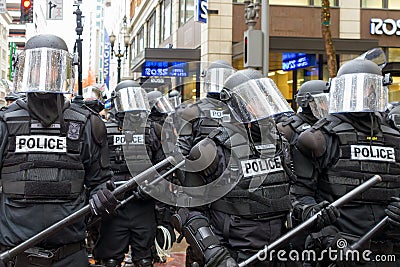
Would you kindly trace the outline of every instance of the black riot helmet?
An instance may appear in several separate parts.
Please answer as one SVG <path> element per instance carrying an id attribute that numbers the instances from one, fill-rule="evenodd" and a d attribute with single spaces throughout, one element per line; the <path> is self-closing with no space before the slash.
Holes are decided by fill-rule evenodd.
<path id="1" fill-rule="evenodd" d="M 232 113 L 238 121 L 245 123 L 256 121 L 259 121 L 266 118 L 272 118 L 276 115 L 286 112 L 293 112 L 288 103 L 279 90 L 274 81 L 268 78 L 263 78 L 260 72 L 250 69 L 246 69 L 237 72 L 231 75 L 226 81 L 223 89 L 220 94 L 220 99 L 227 103 Z"/>
<path id="2" fill-rule="evenodd" d="M 338 71 L 337 76 L 330 81 L 329 113 L 341 113 L 348 112 L 352 113 L 363 112 L 373 112 L 377 111 L 381 112 L 385 111 L 388 101 L 388 91 L 387 87 L 391 82 L 390 74 L 383 76 L 381 70 L 377 64 L 369 60 L 361 59 L 354 59 L 343 64 Z"/>
<path id="3" fill-rule="evenodd" d="M 316 95 L 317 94 L 323 93 L 327 91 L 327 84 L 325 81 L 317 80 L 312 80 L 306 82 L 302 84 L 298 91 L 296 95 L 296 102 L 300 107 L 304 108 L 309 106 L 309 101 L 312 100 L 312 96 Z"/>
<path id="4" fill-rule="evenodd" d="M 298 91 L 295 98 L 296 102 L 301 109 L 301 113 L 312 113 L 313 116 L 319 119 L 326 116 L 328 112 L 328 107 L 329 95 L 327 92 L 328 89 L 327 82 L 320 80 L 312 80 L 306 82 L 302 84 Z"/>
<path id="5" fill-rule="evenodd" d="M 122 112 L 134 111 L 141 112 L 145 112 L 150 113 L 150 108 L 148 102 L 147 95 L 144 89 L 140 87 L 138 83 L 132 80 L 125 80 L 118 83 L 113 93 L 112 92 L 112 97 L 114 101 L 114 106 L 117 112 L 121 113 Z"/>
<path id="6" fill-rule="evenodd" d="M 177 90 L 174 89 L 170 91 L 168 95 L 169 99 L 170 102 L 173 108 L 177 108 L 181 103 L 181 101 L 182 101 L 180 92 Z"/>
<path id="7" fill-rule="evenodd" d="M 31 37 L 26 43 L 24 50 L 18 55 L 15 69 L 14 86 L 14 92 L 18 93 L 23 92 L 72 93 L 74 88 L 74 78 L 75 76 L 73 62 L 73 56 L 68 51 L 68 47 L 63 39 L 55 35 L 49 34 L 42 34 Z"/>
<path id="8" fill-rule="evenodd" d="M 174 109 L 169 101 L 170 100 L 159 91 L 152 91 L 147 94 L 147 95 L 149 103 L 150 109 L 153 113 L 155 111 L 164 114 L 169 114 L 175 111 L 174 110 Z"/>
<path id="9" fill-rule="evenodd" d="M 218 60 L 213 62 L 212 62 L 209 66 L 205 74 L 204 79 L 204 92 L 208 94 L 210 93 L 213 94 L 219 94 L 222 89 L 225 82 L 227 78 L 235 72 L 235 69 L 227 62 L 223 60 Z"/>
<path id="10" fill-rule="evenodd" d="M 393 127 L 399 130 L 400 130 L 400 106 L 395 106 L 397 107 L 392 108 L 390 112 L 388 114 L 388 123 Z"/>

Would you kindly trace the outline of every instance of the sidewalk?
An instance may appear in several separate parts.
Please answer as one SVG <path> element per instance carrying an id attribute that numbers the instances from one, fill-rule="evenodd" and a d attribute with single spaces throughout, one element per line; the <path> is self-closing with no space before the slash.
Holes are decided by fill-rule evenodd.
<path id="1" fill-rule="evenodd" d="M 185 257 L 187 244 L 184 239 L 180 244 L 174 243 L 174 244 L 171 251 L 171 256 L 168 258 L 166 263 L 158 263 L 153 266 L 158 267 L 184 267 L 185 265 Z"/>

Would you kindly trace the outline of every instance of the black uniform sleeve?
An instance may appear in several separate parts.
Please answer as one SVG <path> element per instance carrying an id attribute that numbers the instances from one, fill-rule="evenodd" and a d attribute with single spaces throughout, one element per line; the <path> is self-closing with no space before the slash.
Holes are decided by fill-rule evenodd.
<path id="1" fill-rule="evenodd" d="M 291 188 L 291 192 L 295 216 L 296 218 L 296 210 L 302 210 L 304 207 L 317 204 L 316 198 L 317 194 L 317 182 L 320 171 L 319 161 L 325 156 L 326 146 L 326 140 L 321 131 L 316 132 L 310 129 L 302 133 L 298 138 L 295 144 L 292 148 L 292 152 L 295 174 L 296 172 L 297 179 Z"/>
<path id="2" fill-rule="evenodd" d="M 104 124 L 99 117 L 95 115 L 90 116 L 96 116 L 96 118 L 92 118 L 88 120 L 85 126 L 83 136 L 84 134 L 84 141 L 82 145 L 82 152 L 81 156 L 85 169 L 85 184 L 87 188 L 89 188 L 91 195 L 101 188 L 105 186 L 104 183 L 112 178 L 112 173 L 109 167 L 108 150 L 106 139 L 107 138 L 105 132 L 95 128 L 100 127 L 105 127 Z"/>

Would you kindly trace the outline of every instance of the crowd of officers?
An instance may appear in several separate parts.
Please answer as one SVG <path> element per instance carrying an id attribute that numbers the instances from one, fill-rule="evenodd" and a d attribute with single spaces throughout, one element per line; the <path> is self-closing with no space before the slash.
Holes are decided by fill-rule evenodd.
<path id="1" fill-rule="evenodd" d="M 331 81 L 312 80 L 301 84 L 295 99 L 299 109 L 294 112 L 273 81 L 252 69 L 237 71 L 224 61 L 211 62 L 203 78 L 206 96 L 193 103 L 181 103 L 179 90 L 171 90 L 167 96 L 158 91 L 147 91 L 132 79 L 119 82 L 108 99 L 102 99 L 98 91 L 81 101 L 66 101 L 64 94 L 73 93 L 74 60 L 62 38 L 45 34 L 31 37 L 17 60 L 14 87 L 15 101 L 0 111 L 0 158 L 1 162 L 0 219 L 0 252 L 7 251 L 78 210 L 89 204 L 91 214 L 73 222 L 7 262 L 0 261 L 0 266 L 26 267 L 35 266 L 89 266 L 88 253 L 94 258 L 90 266 L 126 266 L 149 267 L 158 262 L 163 263 L 169 255 L 164 252 L 184 238 L 188 245 L 186 252 L 186 266 L 234 267 L 314 215 L 319 214 L 308 229 L 285 243 L 280 249 L 288 252 L 310 250 L 320 253 L 318 259 L 300 258 L 285 261 L 274 256 L 252 262 L 246 266 L 400 266 L 400 113 L 398 108 L 388 109 L 388 86 L 391 80 L 376 63 L 360 57 L 344 63 Z M 395 261 L 383 262 L 326 257 L 322 252 L 328 248 L 346 250 L 337 242 L 344 239 L 349 245 L 357 241 L 385 217 L 388 223 L 379 233 L 369 238 L 364 247 L 374 255 L 396 255 Z M 122 196 L 116 197 L 112 192 L 135 176 L 166 159 L 169 154 L 184 160 L 184 168 L 174 168 L 173 164 Z M 382 181 L 340 208 L 329 205 L 375 175 L 381 175 Z M 150 182 L 160 176 L 168 182 L 159 184 Z"/>

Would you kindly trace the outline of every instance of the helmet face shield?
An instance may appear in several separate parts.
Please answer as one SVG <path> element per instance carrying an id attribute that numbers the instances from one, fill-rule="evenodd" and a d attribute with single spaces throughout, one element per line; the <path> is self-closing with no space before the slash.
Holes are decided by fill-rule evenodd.
<path id="1" fill-rule="evenodd" d="M 286 100 L 281 93 L 274 82 L 268 78 L 264 78 L 260 79 L 252 80 L 234 87 L 230 92 L 231 96 L 228 104 L 230 107 L 237 120 L 245 123 L 250 122 L 257 121 L 285 112 L 293 112 L 293 111 Z"/>
<path id="2" fill-rule="evenodd" d="M 173 108 L 177 108 L 181 103 L 181 96 L 172 96 L 174 97 L 169 97 L 169 101 L 171 105 Z"/>
<path id="3" fill-rule="evenodd" d="M 154 106 L 158 112 L 165 114 L 169 114 L 174 112 L 174 108 L 172 106 L 169 100 L 166 96 L 161 96 L 163 97 L 158 98 L 155 103 Z"/>
<path id="4" fill-rule="evenodd" d="M 19 54 L 16 66 L 16 70 L 14 80 L 14 92 L 18 93 L 37 92 L 60 93 L 73 93 L 75 77 L 73 63 L 73 56 L 66 51 L 57 49 L 47 48 L 36 48 L 34 49 L 27 49 Z"/>
<path id="5" fill-rule="evenodd" d="M 235 72 L 235 70 L 231 68 L 213 68 L 208 70 L 204 79 L 204 89 L 206 93 L 220 93 L 222 89 L 226 79 Z"/>
<path id="6" fill-rule="evenodd" d="M 139 87 L 128 87 L 119 89 L 116 93 L 116 96 L 114 100 L 114 105 L 117 112 L 137 111 L 141 112 L 143 111 L 150 112 L 150 108 L 148 103 L 147 94 L 143 88 Z"/>
<path id="7" fill-rule="evenodd" d="M 324 117 L 328 114 L 329 100 L 329 93 L 322 93 L 314 95 L 313 95 L 311 100 L 309 101 L 309 105 L 313 114 L 316 118 L 320 119 Z"/>
<path id="8" fill-rule="evenodd" d="M 354 112 L 373 112 L 377 111 L 381 112 L 385 111 L 388 100 L 388 89 L 383 84 L 383 76 L 375 74 L 363 73 L 359 73 L 357 74 L 345 74 L 332 79 L 330 91 L 329 108 L 329 113 Z"/>

